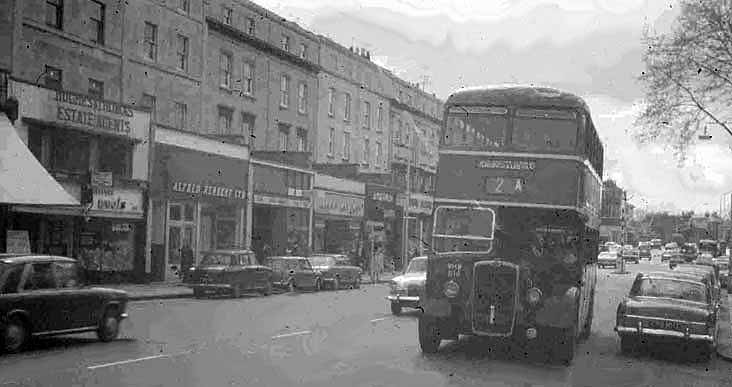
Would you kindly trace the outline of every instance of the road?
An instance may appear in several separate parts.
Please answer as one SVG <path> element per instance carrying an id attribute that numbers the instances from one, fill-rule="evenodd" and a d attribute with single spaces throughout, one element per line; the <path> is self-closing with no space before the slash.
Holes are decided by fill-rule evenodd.
<path id="1" fill-rule="evenodd" d="M 612 330 L 617 303 L 629 286 L 633 274 L 616 275 L 611 268 L 600 272 L 595 309 L 595 318 L 590 339 L 580 345 L 576 361 L 568 368 L 515 359 L 485 341 L 469 338 L 444 344 L 439 355 L 423 356 L 419 350 L 416 337 L 416 312 L 392 317 L 384 298 L 388 290 L 385 285 L 370 285 L 358 290 L 332 292 L 291 294 L 233 299 L 194 300 L 188 299 L 136 302 L 129 307 L 131 318 L 123 326 L 123 338 L 110 344 L 98 343 L 90 336 L 44 339 L 23 353 L 0 357 L 0 386 L 274 386 L 522 386 L 732 386 L 732 364 L 720 359 L 705 362 L 696 362 L 670 350 L 627 357 L 619 354 L 617 337 Z M 647 269 L 659 263 L 627 265 L 631 271 Z"/>

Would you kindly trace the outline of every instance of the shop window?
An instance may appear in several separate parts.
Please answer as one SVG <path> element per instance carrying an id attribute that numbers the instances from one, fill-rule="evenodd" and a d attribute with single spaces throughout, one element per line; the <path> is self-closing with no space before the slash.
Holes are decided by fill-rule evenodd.
<path id="1" fill-rule="evenodd" d="M 99 171 L 112 172 L 113 176 L 117 176 L 127 178 L 131 177 L 131 165 L 132 143 L 126 141 L 108 138 L 98 140 L 98 159 L 97 168 Z"/>
<path id="2" fill-rule="evenodd" d="M 52 170 L 72 172 L 77 172 L 86 173 L 89 168 L 89 164 L 90 142 L 88 137 L 67 132 L 62 135 L 57 134 L 52 137 L 52 144 L 51 148 L 52 152 L 51 165 Z"/>

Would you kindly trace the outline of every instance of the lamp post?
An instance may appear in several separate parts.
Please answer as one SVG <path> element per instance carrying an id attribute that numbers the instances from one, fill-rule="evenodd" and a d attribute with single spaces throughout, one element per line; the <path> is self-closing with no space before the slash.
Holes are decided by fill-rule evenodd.
<path id="1" fill-rule="evenodd" d="M 407 162 L 406 185 L 406 203 L 404 204 L 403 219 L 402 244 L 402 262 L 405 268 L 408 263 L 408 222 L 411 218 L 409 215 L 409 209 L 411 198 L 411 176 L 412 162 L 414 162 L 416 169 L 418 152 L 417 150 L 420 140 L 419 136 L 421 133 L 413 119 L 409 113 L 405 111 L 402 111 L 401 116 L 402 122 L 406 124 L 408 133 L 412 132 L 414 141 L 409 141 L 408 145 L 399 144 L 398 147 L 408 149 L 410 154 Z"/>

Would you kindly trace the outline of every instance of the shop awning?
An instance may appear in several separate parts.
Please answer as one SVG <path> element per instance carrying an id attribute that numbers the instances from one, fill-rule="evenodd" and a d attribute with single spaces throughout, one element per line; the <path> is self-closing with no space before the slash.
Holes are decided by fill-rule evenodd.
<path id="1" fill-rule="evenodd" d="M 54 205 L 71 205 L 78 206 L 79 202 L 68 193 L 64 189 L 48 172 L 35 157 L 18 135 L 11 123 L 4 114 L 0 114 L 0 204 Z"/>

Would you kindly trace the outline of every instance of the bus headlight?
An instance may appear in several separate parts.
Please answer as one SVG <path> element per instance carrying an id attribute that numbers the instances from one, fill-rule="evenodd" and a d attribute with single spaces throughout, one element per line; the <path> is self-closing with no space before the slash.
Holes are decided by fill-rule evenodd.
<path id="1" fill-rule="evenodd" d="M 444 286 L 444 292 L 445 296 L 449 298 L 453 298 L 457 296 L 459 291 L 459 286 L 456 282 L 451 280 L 447 282 Z"/>
<path id="2" fill-rule="evenodd" d="M 531 304 L 536 304 L 541 300 L 542 294 L 541 290 L 535 287 L 534 288 L 530 288 L 527 292 L 527 301 Z"/>

